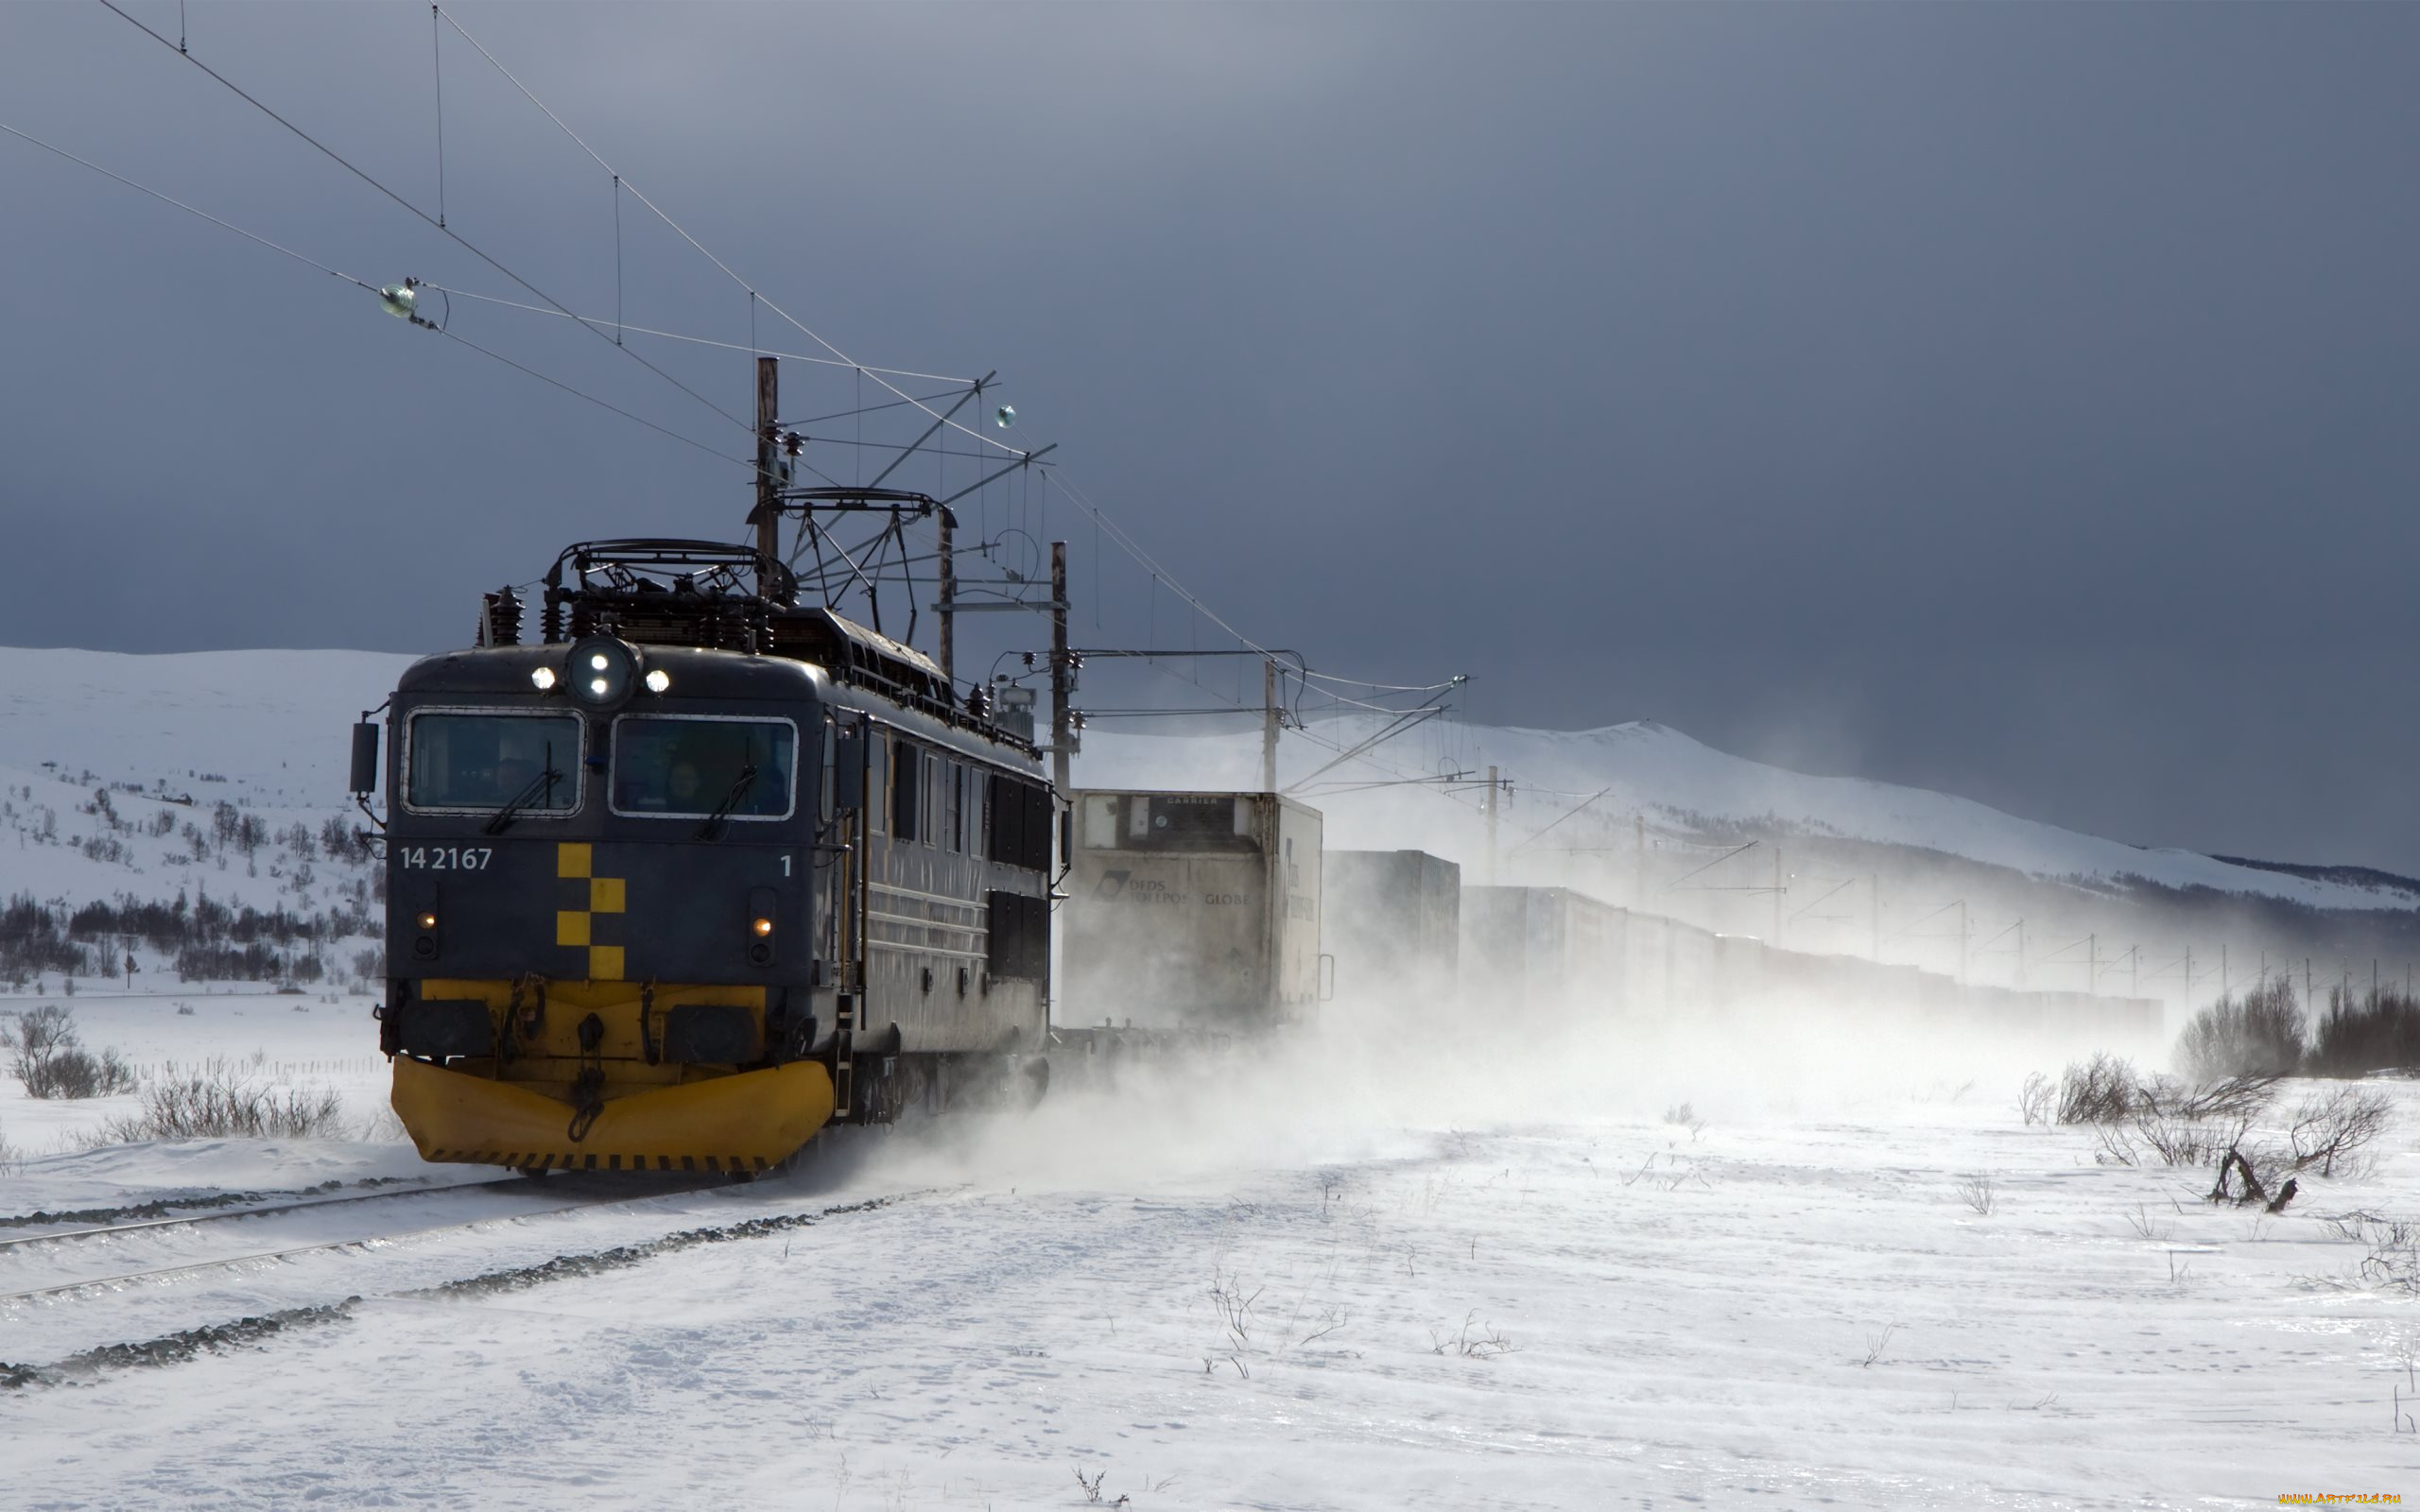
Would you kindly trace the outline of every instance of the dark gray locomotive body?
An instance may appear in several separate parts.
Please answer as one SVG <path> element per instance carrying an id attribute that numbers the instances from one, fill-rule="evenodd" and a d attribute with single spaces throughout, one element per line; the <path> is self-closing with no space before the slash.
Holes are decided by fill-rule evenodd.
<path id="1" fill-rule="evenodd" d="M 518 644 L 516 616 L 492 603 L 479 647 L 424 659 L 405 674 L 390 703 L 387 759 L 389 986 L 382 1039 L 396 1066 L 395 1106 L 426 1157 L 522 1167 L 762 1169 L 790 1153 L 826 1121 L 887 1121 L 910 1098 L 1042 1052 L 1046 1034 L 1049 802 L 1031 746 L 961 703 L 928 659 L 822 609 L 796 606 L 778 564 L 710 543 L 647 541 L 577 547 L 559 563 L 539 644 Z"/>

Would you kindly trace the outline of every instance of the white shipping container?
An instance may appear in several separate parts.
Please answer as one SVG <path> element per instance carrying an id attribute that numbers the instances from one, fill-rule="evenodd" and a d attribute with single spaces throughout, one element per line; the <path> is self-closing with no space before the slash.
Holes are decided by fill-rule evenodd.
<path id="1" fill-rule="evenodd" d="M 1079 790 L 1072 793 L 1074 845 L 1061 914 L 1063 969 L 1059 1023 L 1071 1027 L 1127 1022 L 1157 1028 L 1237 1028 L 1309 1019 L 1323 992 L 1321 954 L 1322 817 L 1318 811 L 1271 794 Z"/>

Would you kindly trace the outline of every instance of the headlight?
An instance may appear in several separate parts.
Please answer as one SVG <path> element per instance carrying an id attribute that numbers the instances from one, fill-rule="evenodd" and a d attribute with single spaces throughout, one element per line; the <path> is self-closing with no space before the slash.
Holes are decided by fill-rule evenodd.
<path id="1" fill-rule="evenodd" d="M 534 668 L 531 674 L 531 682 L 541 692 L 550 691 L 555 685 L 557 679 L 554 670 L 546 665 Z"/>
<path id="2" fill-rule="evenodd" d="M 627 698 L 640 679 L 639 653 L 627 644 L 609 636 L 593 636 L 575 644 L 566 659 L 564 674 L 571 692 L 581 702 L 597 708 L 612 707 Z"/>
<path id="3" fill-rule="evenodd" d="M 644 679 L 645 686 L 652 693 L 660 695 L 667 691 L 671 681 L 667 672 L 660 668 L 648 670 Z"/>

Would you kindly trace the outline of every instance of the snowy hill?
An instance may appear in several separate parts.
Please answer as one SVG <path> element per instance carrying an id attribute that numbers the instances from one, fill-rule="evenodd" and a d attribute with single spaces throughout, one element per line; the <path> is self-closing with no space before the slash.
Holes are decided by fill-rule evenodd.
<path id="1" fill-rule="evenodd" d="M 138 656 L 63 649 L 0 649 L 0 892 L 71 902 L 126 895 L 167 897 L 190 884 L 230 902 L 296 903 L 295 868 L 207 846 L 199 862 L 185 834 L 223 801 L 253 813 L 271 833 L 354 814 L 344 790 L 348 723 L 382 701 L 410 657 L 369 652 L 269 650 Z M 1725 754 L 1659 724 L 1640 722 L 1580 732 L 1474 728 L 1459 732 L 1452 764 L 1472 772 L 1495 764 L 1513 785 L 1498 832 L 1509 879 L 1547 854 L 1596 848 L 1614 855 L 1630 843 L 1635 816 L 1663 836 L 1762 830 L 1946 854 L 2036 879 L 2113 884 L 2138 878 L 2173 889 L 2276 900 L 2329 911 L 2420 909 L 2420 887 L 2384 874 L 2236 863 L 2180 850 L 2149 850 L 2012 816 L 1951 795 L 1851 778 L 1807 776 Z M 1307 794 L 1328 816 L 1328 843 L 1339 848 L 1424 848 L 1477 867 L 1486 851 L 1477 792 L 1420 786 L 1337 789 L 1397 775 L 1422 754 L 1402 745 L 1379 752 L 1387 766 L 1347 762 Z M 1256 787 L 1260 742 L 1255 731 L 1176 737 L 1094 731 L 1075 764 L 1080 785 Z M 1281 741 L 1281 781 L 1296 782 L 1330 761 L 1350 731 L 1323 727 Z M 95 812 L 95 788 L 110 788 L 114 818 Z"/>
<path id="2" fill-rule="evenodd" d="M 2169 887 L 2271 897 L 2329 910 L 2420 909 L 2420 885 L 2382 873 L 2233 862 L 2185 850 L 2151 850 L 2018 817 L 1953 795 L 1860 779 L 1805 775 L 1723 753 L 1659 723 L 1636 722 L 1585 731 L 1473 729 L 1462 769 L 1497 765 L 1514 789 L 1501 824 L 1501 844 L 1508 851 L 1558 819 L 1556 836 L 1627 833 L 1632 816 L 1685 832 L 1717 824 L 1832 837 L 1942 852 L 2043 879 L 2116 883 L 2136 878 Z M 1484 844 L 1473 795 L 1458 807 L 1440 801 L 1434 789 L 1398 787 L 1306 797 L 1330 816 L 1330 844 L 1374 847 L 1420 843 L 1468 865 L 1477 862 Z M 1154 771 L 1173 764 L 1205 787 L 1259 785 L 1259 736 L 1253 732 L 1187 738 L 1087 733 L 1077 781 L 1100 785 L 1144 784 Z M 1281 743 L 1280 783 L 1296 782 L 1335 754 L 1326 747 L 1290 738 Z M 1349 764 L 1327 776 L 1364 781 L 1390 775 L 1373 766 Z M 1379 831 L 1425 833 L 1426 841 L 1388 840 Z"/>
<path id="3" fill-rule="evenodd" d="M 293 870 L 259 855 L 195 854 L 187 826 L 210 834 L 216 805 L 239 806 L 269 833 L 302 823 L 316 832 L 329 816 L 352 813 L 345 790 L 349 722 L 384 699 L 409 657 L 359 652 L 253 651 L 134 656 L 67 649 L 0 649 L 0 894 L 80 902 L 129 894 L 166 899 L 182 887 L 204 889 L 225 902 L 294 905 Z M 115 821 L 96 810 L 95 789 L 109 792 Z"/>

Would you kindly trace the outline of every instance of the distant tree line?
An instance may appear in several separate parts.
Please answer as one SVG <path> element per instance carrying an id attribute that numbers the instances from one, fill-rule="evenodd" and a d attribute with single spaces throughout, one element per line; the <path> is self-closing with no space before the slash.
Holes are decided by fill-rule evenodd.
<path id="1" fill-rule="evenodd" d="M 366 907 L 346 903 L 317 912 L 229 905 L 203 895 L 193 901 L 181 892 L 171 903 L 126 896 L 74 907 L 46 905 L 23 893 L 0 906 L 0 977 L 16 987 L 43 974 L 115 975 L 124 946 L 138 940 L 156 954 L 172 956 L 179 980 L 315 981 L 330 972 L 320 947 L 346 938 L 372 934 L 380 927 Z"/>
<path id="2" fill-rule="evenodd" d="M 2245 993 L 2229 995 L 2196 1014 L 2179 1040 L 2176 1061 L 2188 1074 L 2204 1081 L 2226 1076 L 2294 1074 L 2355 1078 L 2377 1071 L 2420 1070 L 2420 998 L 2387 985 L 2361 990 L 2344 983 L 2329 988 L 2325 1010 L 2307 1022 L 2290 982 L 2274 978 Z"/>

